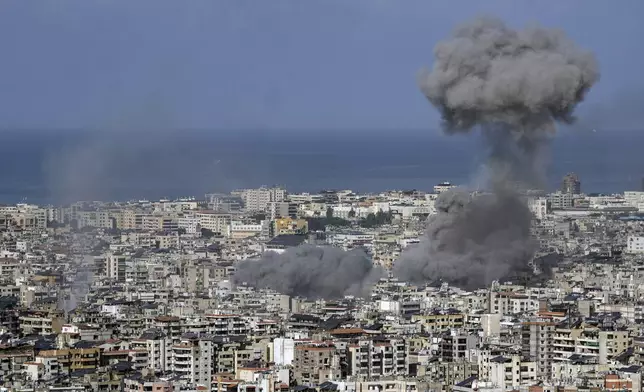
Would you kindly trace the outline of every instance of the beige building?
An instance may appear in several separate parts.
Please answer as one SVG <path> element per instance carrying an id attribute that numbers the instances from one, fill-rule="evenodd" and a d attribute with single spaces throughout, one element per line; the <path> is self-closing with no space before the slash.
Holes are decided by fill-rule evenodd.
<path id="1" fill-rule="evenodd" d="M 22 335 L 49 335 L 61 333 L 64 321 L 62 314 L 43 312 L 26 312 L 19 317 L 20 327 L 20 331 Z"/>
<path id="2" fill-rule="evenodd" d="M 107 229 L 115 227 L 114 221 L 110 216 L 109 212 L 105 211 L 78 211 L 76 214 L 76 219 L 78 224 L 78 228 L 88 227 L 101 228 L 107 228 Z"/>
<path id="3" fill-rule="evenodd" d="M 295 353 L 293 362 L 294 376 L 299 385 L 316 384 L 320 384 L 326 381 L 338 379 L 340 376 L 340 360 L 338 352 L 335 346 L 331 345 L 299 345 L 295 347 Z"/>
<path id="4" fill-rule="evenodd" d="M 420 322 L 425 332 L 438 332 L 450 329 L 458 329 L 463 327 L 464 323 L 465 315 L 461 313 L 446 314 L 442 314 L 417 315 L 412 315 L 412 322 Z"/>
<path id="5" fill-rule="evenodd" d="M 616 356 L 628 349 L 631 346 L 632 340 L 627 330 L 603 330 L 594 326 L 585 325 L 582 323 L 578 322 L 568 327 L 559 327 L 555 329 L 553 337 L 553 360 L 559 362 L 568 362 L 571 355 L 576 354 L 582 357 L 588 358 L 592 363 L 596 363 L 600 365 L 605 365 Z"/>
<path id="6" fill-rule="evenodd" d="M 286 200 L 287 196 L 286 190 L 278 187 L 270 188 L 246 189 L 238 192 L 243 200 L 246 211 L 266 211 L 268 204 L 272 202 L 282 202 Z"/>

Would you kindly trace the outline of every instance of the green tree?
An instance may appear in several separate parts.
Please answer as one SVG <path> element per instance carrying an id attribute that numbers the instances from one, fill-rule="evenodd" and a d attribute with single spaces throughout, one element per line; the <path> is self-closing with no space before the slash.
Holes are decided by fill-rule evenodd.
<path id="1" fill-rule="evenodd" d="M 350 218 L 355 218 L 356 214 L 355 210 L 353 208 L 349 211 L 348 216 Z"/>
<path id="2" fill-rule="evenodd" d="M 326 211 L 326 218 L 329 219 L 333 218 L 333 209 L 332 207 L 328 207 Z"/>

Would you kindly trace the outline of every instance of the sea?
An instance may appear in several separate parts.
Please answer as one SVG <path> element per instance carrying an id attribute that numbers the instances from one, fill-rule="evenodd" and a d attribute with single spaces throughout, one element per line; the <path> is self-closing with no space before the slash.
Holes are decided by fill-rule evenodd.
<path id="1" fill-rule="evenodd" d="M 434 130 L 212 130 L 154 131 L 0 130 L 0 203 L 62 204 L 80 200 L 129 200 L 171 198 L 192 196 L 200 198 L 206 193 L 252 187 L 280 185 L 294 192 L 316 192 L 323 189 L 349 189 L 360 192 L 376 192 L 391 189 L 431 190 L 434 185 L 444 181 L 468 185 L 475 183 L 487 156 L 485 143 L 478 134 L 448 136 Z M 641 190 L 644 176 L 644 131 L 569 130 L 552 138 L 548 151 L 547 186 L 551 191 L 558 187 L 562 177 L 569 172 L 577 173 L 585 193 L 614 193 L 626 190 Z"/>

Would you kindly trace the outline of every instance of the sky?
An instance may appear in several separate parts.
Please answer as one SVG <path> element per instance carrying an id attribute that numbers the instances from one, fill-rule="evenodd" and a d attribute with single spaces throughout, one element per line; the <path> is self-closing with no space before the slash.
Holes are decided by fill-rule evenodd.
<path id="1" fill-rule="evenodd" d="M 568 0 L 564 1 L 478 0 L 429 1 L 425 0 L 195 0 L 184 1 L 148 0 L 3 0 L 0 12 L 0 127 L 49 129 L 72 128 L 94 129 L 132 127 L 194 128 L 219 130 L 252 129 L 291 129 L 295 130 L 437 128 L 439 118 L 417 89 L 416 76 L 420 68 L 432 65 L 434 44 L 445 38 L 456 25 L 478 15 L 499 16 L 515 28 L 535 23 L 562 29 L 582 46 L 595 52 L 603 75 L 581 109 L 588 121 L 604 122 L 603 126 L 631 126 L 641 120 L 643 98 L 644 38 L 644 0 Z"/>

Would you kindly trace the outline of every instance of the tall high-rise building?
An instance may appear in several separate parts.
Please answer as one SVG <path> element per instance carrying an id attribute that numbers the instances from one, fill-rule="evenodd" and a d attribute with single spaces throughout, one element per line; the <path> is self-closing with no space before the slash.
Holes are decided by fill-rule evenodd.
<path id="1" fill-rule="evenodd" d="M 574 173 L 568 173 L 563 177 L 561 191 L 562 193 L 575 194 L 581 194 L 581 183 L 578 176 Z"/>

